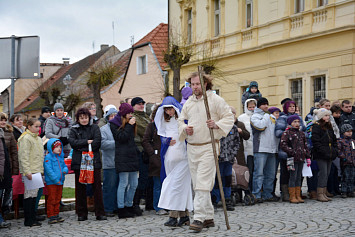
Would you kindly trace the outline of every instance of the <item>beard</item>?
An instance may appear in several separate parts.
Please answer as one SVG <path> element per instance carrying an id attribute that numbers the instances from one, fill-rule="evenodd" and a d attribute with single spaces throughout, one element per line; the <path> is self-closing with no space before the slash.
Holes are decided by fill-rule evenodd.
<path id="1" fill-rule="evenodd" d="M 196 90 L 193 92 L 195 96 L 202 96 L 202 91 L 198 90 Z"/>

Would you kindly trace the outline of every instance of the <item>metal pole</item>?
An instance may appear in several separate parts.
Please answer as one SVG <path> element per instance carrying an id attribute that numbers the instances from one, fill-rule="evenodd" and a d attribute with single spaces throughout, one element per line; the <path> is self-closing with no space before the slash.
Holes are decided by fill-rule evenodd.
<path id="1" fill-rule="evenodd" d="M 11 38 L 12 49 L 11 52 L 11 102 L 10 111 L 10 115 L 11 117 L 14 113 L 14 99 L 15 89 L 14 91 L 15 85 L 15 35 L 12 35 Z"/>
<path id="2" fill-rule="evenodd" d="M 227 212 L 224 194 L 219 165 L 214 136 L 214 132 L 212 128 L 209 129 L 210 132 L 211 140 L 213 151 L 215 161 L 217 178 L 223 207 L 225 219 L 227 230 L 230 230 L 230 227 Z M 208 120 L 211 120 L 211 116 L 205 88 L 203 79 L 202 72 L 203 71 L 202 66 L 198 66 L 198 70 L 201 87 L 203 94 L 204 101 L 207 117 Z"/>

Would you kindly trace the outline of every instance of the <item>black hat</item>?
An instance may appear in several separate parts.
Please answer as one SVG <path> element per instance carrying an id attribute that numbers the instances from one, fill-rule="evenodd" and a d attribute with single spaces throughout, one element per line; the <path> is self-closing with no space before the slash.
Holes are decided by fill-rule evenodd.
<path id="1" fill-rule="evenodd" d="M 50 108 L 48 106 L 44 106 L 44 108 L 43 106 L 41 112 L 42 114 L 47 112 L 51 112 Z"/>
<path id="2" fill-rule="evenodd" d="M 264 97 L 260 97 L 257 101 L 257 106 L 258 108 L 262 105 L 268 104 L 267 105 L 269 104 L 268 100 Z"/>
<path id="3" fill-rule="evenodd" d="M 320 102 L 320 101 L 322 98 L 321 97 L 317 97 L 314 101 L 314 103 Z"/>
<path id="4" fill-rule="evenodd" d="M 131 105 L 132 107 L 137 104 L 141 103 L 145 104 L 145 101 L 140 97 L 136 97 L 131 100 Z"/>
<path id="5" fill-rule="evenodd" d="M 290 98 L 285 98 L 281 101 L 281 105 L 282 105 L 288 101 L 292 101 L 292 99 Z"/>

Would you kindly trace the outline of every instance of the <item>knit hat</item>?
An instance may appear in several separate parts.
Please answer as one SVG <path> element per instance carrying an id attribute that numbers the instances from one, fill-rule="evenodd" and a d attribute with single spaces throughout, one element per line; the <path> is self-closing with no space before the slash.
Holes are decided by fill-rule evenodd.
<path id="1" fill-rule="evenodd" d="M 314 116 L 316 116 L 318 120 L 322 119 L 323 117 L 327 115 L 331 115 L 331 112 L 328 110 L 324 108 L 319 108 L 321 109 L 315 109 L 313 112 Z"/>
<path id="2" fill-rule="evenodd" d="M 41 112 L 42 114 L 47 112 L 51 112 L 50 108 L 48 106 L 44 106 L 43 108 L 42 106 Z"/>
<path id="3" fill-rule="evenodd" d="M 64 111 L 64 108 L 62 104 L 60 103 L 55 103 L 54 107 L 54 111 L 56 111 L 58 109 L 63 109 Z"/>
<path id="4" fill-rule="evenodd" d="M 107 105 L 104 109 L 105 117 L 106 115 L 109 110 L 109 109 L 114 108 L 116 111 L 117 109 L 118 108 L 114 105 L 111 104 Z"/>
<path id="5" fill-rule="evenodd" d="M 192 94 L 193 91 L 192 90 L 190 87 L 184 87 L 181 92 L 182 96 L 182 99 L 180 103 L 181 104 L 183 105 L 188 99 Z"/>
<path id="6" fill-rule="evenodd" d="M 258 108 L 262 105 L 268 104 L 267 105 L 269 104 L 268 100 L 264 97 L 260 97 L 257 101 L 257 108 Z"/>
<path id="7" fill-rule="evenodd" d="M 132 113 L 134 112 L 133 107 L 127 103 L 122 103 L 119 108 L 119 112 L 121 116 L 125 117 L 127 114 Z"/>
<path id="8" fill-rule="evenodd" d="M 132 99 L 131 104 L 132 107 L 136 105 L 137 104 L 141 103 L 145 104 L 145 101 L 140 97 L 136 97 Z"/>
<path id="9" fill-rule="evenodd" d="M 60 140 L 56 140 L 52 145 L 52 151 L 57 147 L 62 145 Z"/>
<path id="10" fill-rule="evenodd" d="M 258 90 L 258 83 L 256 81 L 252 81 L 251 83 L 250 81 L 249 88 L 256 87 Z"/>
<path id="11" fill-rule="evenodd" d="M 288 101 L 292 101 L 292 99 L 290 98 L 285 98 L 279 103 L 282 105 Z"/>
<path id="12" fill-rule="evenodd" d="M 275 112 L 276 111 L 282 112 L 281 111 L 279 108 L 275 107 L 270 107 L 268 110 L 270 113 L 271 114 Z"/>
<path id="13" fill-rule="evenodd" d="M 343 134 L 348 131 L 353 129 L 351 125 L 349 124 L 344 124 L 341 126 L 340 133 Z"/>
<path id="14" fill-rule="evenodd" d="M 297 115 L 295 114 L 290 116 L 287 118 L 287 122 L 290 126 L 291 124 L 294 120 L 300 120 L 301 121 L 300 117 Z"/>
<path id="15" fill-rule="evenodd" d="M 291 104 L 294 104 L 296 107 L 296 103 L 294 101 L 290 100 L 288 101 L 286 101 L 283 106 L 283 112 L 286 114 L 288 114 L 288 110 Z"/>
<path id="16" fill-rule="evenodd" d="M 108 121 L 110 115 L 114 113 L 118 113 L 117 109 L 113 108 L 111 108 L 105 113 L 105 117 Z"/>

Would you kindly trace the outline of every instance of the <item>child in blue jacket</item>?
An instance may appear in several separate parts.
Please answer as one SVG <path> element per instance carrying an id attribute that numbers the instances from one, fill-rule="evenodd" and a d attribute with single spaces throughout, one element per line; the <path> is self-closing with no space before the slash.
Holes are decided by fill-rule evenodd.
<path id="1" fill-rule="evenodd" d="M 59 139 L 51 138 L 47 144 L 47 149 L 49 153 L 46 156 L 44 162 L 44 169 L 45 179 L 47 186 L 48 193 L 47 208 L 47 215 L 49 219 L 48 223 L 52 224 L 65 221 L 62 217 L 59 217 L 59 210 L 60 202 L 62 195 L 63 184 L 65 179 L 65 174 L 68 174 L 68 169 L 64 161 L 63 145 Z"/>

